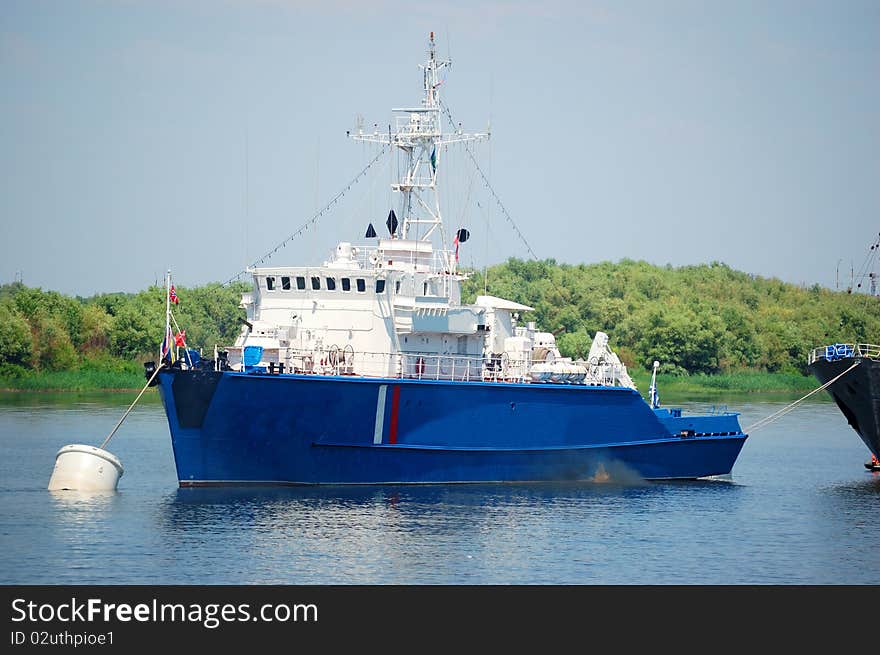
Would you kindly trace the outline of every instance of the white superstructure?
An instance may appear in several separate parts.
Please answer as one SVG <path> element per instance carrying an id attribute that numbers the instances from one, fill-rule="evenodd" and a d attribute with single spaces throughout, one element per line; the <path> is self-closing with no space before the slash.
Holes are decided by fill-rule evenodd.
<path id="1" fill-rule="evenodd" d="M 420 107 L 396 109 L 396 125 L 387 134 L 355 132 L 351 138 L 388 145 L 399 150 L 406 165 L 392 189 L 401 199 L 386 221 L 389 238 L 377 238 L 369 245 L 339 242 L 331 258 L 318 267 L 266 267 L 247 269 L 254 279 L 254 290 L 242 297 L 248 320 L 234 346 L 227 350 L 228 364 L 238 370 L 265 369 L 269 372 L 523 382 L 555 382 L 634 386 L 616 355 L 607 346 L 607 336 L 598 332 L 587 362 L 562 358 L 552 334 L 536 331 L 534 324 L 518 325 L 519 314 L 533 308 L 493 296 L 479 296 L 473 305 L 461 305 L 461 281 L 466 278 L 458 270 L 457 246 L 468 238 L 463 229 L 451 237 L 445 232 L 437 190 L 437 169 L 444 145 L 486 138 L 487 134 L 442 133 L 440 117 L 439 72 L 451 62 L 436 59 L 432 32 L 427 63 L 422 64 L 424 95 Z"/>

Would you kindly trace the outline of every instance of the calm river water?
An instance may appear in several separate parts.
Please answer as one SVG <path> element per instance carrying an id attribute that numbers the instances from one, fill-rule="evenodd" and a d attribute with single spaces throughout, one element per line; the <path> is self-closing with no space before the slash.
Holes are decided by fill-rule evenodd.
<path id="1" fill-rule="evenodd" d="M 0 583 L 7 584 L 507 584 L 741 584 L 880 584 L 880 477 L 863 469 L 868 451 L 830 400 L 809 401 L 787 416 L 750 436 L 729 480 L 665 483 L 293 488 L 180 490 L 177 485 L 167 424 L 155 394 L 140 403 L 108 446 L 127 467 L 116 494 L 98 497 L 45 491 L 58 448 L 69 443 L 101 444 L 135 394 L 74 395 L 0 394 Z M 747 426 L 779 409 L 795 398 L 753 395 L 721 401 L 742 414 L 741 423 Z M 716 401 L 673 404 L 692 411 L 706 410 Z"/>

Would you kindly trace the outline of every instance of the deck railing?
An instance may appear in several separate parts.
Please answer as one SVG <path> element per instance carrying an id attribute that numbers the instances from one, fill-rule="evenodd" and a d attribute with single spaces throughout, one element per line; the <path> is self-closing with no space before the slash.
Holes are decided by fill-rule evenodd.
<path id="1" fill-rule="evenodd" d="M 431 271 L 445 271 L 454 257 L 454 251 L 447 249 L 433 249 L 429 252 L 419 253 L 412 253 L 408 256 L 404 253 L 385 252 L 392 260 L 396 260 L 401 263 L 406 263 L 425 267 Z M 357 252 L 353 255 L 355 259 L 364 270 L 371 270 L 380 259 L 381 250 L 376 246 L 371 244 L 356 243 Z"/>
<path id="2" fill-rule="evenodd" d="M 353 375 L 369 377 L 390 377 L 425 380 L 521 382 L 534 382 L 531 373 L 533 364 L 530 353 L 513 354 L 507 353 L 499 357 L 419 352 L 399 353 L 355 351 L 349 345 L 342 349 L 333 345 L 329 348 L 309 350 L 290 348 L 263 348 L 258 365 L 242 367 L 242 347 L 230 347 L 226 349 L 228 363 L 233 370 L 242 371 L 277 372 L 324 375 Z M 587 373 L 574 378 L 563 371 L 553 376 L 544 371 L 545 382 L 565 382 L 591 385 L 626 386 L 623 366 L 610 363 L 591 365 L 581 361 L 573 363 L 583 366 Z"/>
<path id="3" fill-rule="evenodd" d="M 260 365 L 250 369 L 271 369 L 294 373 L 332 375 L 355 375 L 373 377 L 392 377 L 435 380 L 505 380 L 512 381 L 523 378 L 531 360 L 492 362 L 481 356 L 450 354 L 422 353 L 395 353 L 355 351 L 349 347 L 343 349 L 331 348 L 318 350 L 303 350 L 292 348 L 264 348 Z M 228 347 L 228 360 L 234 370 L 242 370 L 241 347 Z"/>
<path id="4" fill-rule="evenodd" d="M 840 343 L 814 348 L 809 355 L 808 363 L 811 364 L 818 360 L 823 359 L 829 361 L 834 361 L 847 358 L 865 358 L 873 360 L 880 361 L 880 345 L 870 344 L 851 344 Z"/>

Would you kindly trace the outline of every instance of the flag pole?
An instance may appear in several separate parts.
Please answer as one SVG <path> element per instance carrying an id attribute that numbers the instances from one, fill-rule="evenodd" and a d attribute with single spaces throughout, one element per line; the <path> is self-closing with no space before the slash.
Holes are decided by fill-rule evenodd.
<path id="1" fill-rule="evenodd" d="M 169 357 L 171 352 L 171 344 L 168 338 L 170 331 L 170 286 L 171 272 L 169 268 L 166 273 L 166 283 L 165 287 L 166 293 L 166 314 L 165 331 L 163 337 L 163 344 L 167 343 Z M 164 356 L 164 352 L 160 354 L 160 364 Z"/>

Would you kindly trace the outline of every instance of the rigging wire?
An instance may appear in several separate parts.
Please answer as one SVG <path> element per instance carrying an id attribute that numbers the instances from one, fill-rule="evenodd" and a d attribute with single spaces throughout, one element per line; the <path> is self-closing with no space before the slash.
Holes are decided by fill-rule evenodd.
<path id="1" fill-rule="evenodd" d="M 467 142 L 463 142 L 463 146 L 472 163 L 481 177 L 485 186 L 488 190 L 505 218 L 526 248 L 533 260 L 540 263 L 541 261 L 521 232 L 497 194 L 477 161 L 475 156 Z M 570 298 L 570 293 L 566 293 L 567 289 L 564 284 L 561 287 L 552 276 L 549 276 L 549 282 L 560 298 Z M 441 101 L 439 103 L 453 128 L 456 130 L 457 126 L 448 107 Z M 488 289 L 488 273 L 487 271 L 484 282 L 485 289 Z"/>
<path id="2" fill-rule="evenodd" d="M 377 155 L 341 190 L 321 209 L 295 231 L 273 248 L 252 263 L 249 267 L 255 267 L 259 264 L 263 263 L 273 255 L 280 249 L 284 247 L 293 239 L 308 230 L 309 226 L 315 225 L 318 219 L 330 210 L 367 172 L 384 154 L 388 145 L 383 145 Z M 235 275 L 226 281 L 223 286 L 228 285 L 239 278 L 247 272 L 247 268 L 240 271 Z"/>
<path id="3" fill-rule="evenodd" d="M 854 276 L 854 281 L 859 279 L 859 281 L 855 288 L 861 288 L 863 279 L 870 277 L 873 273 L 874 264 L 878 254 L 880 251 L 880 234 L 874 240 L 870 247 L 863 263 L 859 270 L 858 274 Z M 852 291 L 851 286 L 849 291 Z"/>
<path id="4" fill-rule="evenodd" d="M 342 218 L 334 223 L 339 230 L 344 233 L 354 231 L 363 235 L 364 226 L 377 220 L 381 213 L 376 211 L 375 191 L 382 178 L 379 167 L 377 173 L 364 180 L 364 183 L 357 192 L 351 190 L 350 201 L 352 209 Z M 366 156 L 362 158 L 363 162 L 377 150 L 372 144 L 364 144 L 367 151 Z"/>
<path id="5" fill-rule="evenodd" d="M 463 225 L 465 218 L 465 214 L 470 201 L 476 176 L 474 173 L 469 177 L 467 191 L 464 201 L 461 204 L 459 215 L 459 225 Z"/>
<path id="6" fill-rule="evenodd" d="M 534 260 L 540 261 L 538 257 L 533 250 L 504 206 L 491 184 L 479 165 L 469 145 L 464 143 L 465 150 L 474 166 L 481 177 L 485 186 L 489 190 L 506 219 L 511 226 Z M 441 101 L 439 103 L 453 128 L 457 127 L 447 105 Z"/>

